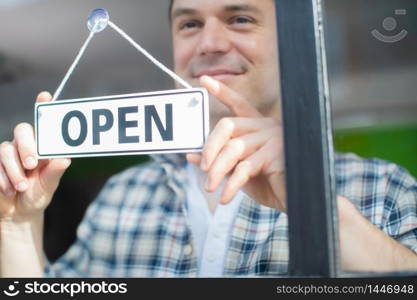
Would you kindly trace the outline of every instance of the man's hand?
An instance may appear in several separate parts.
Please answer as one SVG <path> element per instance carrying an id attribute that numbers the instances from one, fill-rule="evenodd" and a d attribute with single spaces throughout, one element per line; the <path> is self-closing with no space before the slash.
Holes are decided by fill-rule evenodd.
<path id="1" fill-rule="evenodd" d="M 241 187 L 250 196 L 261 204 L 286 212 L 285 194 L 282 128 L 279 120 L 265 117 L 245 99 L 227 86 L 207 76 L 203 76 L 200 81 L 201 85 L 206 88 L 209 92 L 230 109 L 234 116 L 220 120 L 210 135 L 203 150 L 202 154 L 187 154 L 187 161 L 200 166 L 201 170 L 208 173 L 205 189 L 209 192 L 214 192 L 220 185 L 223 179 L 227 176 L 228 178 L 221 196 L 221 203 L 225 204 L 231 201 Z"/>
<path id="2" fill-rule="evenodd" d="M 204 148 L 202 154 L 188 154 L 187 158 L 189 162 L 200 166 L 201 170 L 208 173 L 206 190 L 212 192 L 216 190 L 224 178 L 228 177 L 222 196 L 221 203 L 229 203 L 241 187 L 254 199 L 264 205 L 286 212 L 286 198 L 285 193 L 282 127 L 279 121 L 262 116 L 251 104 L 234 91 L 223 84 L 204 75 L 201 79 L 201 84 L 214 96 L 231 110 L 235 117 L 222 119 L 216 126 L 210 135 Z M 380 230 L 363 217 L 350 201 L 344 197 L 338 196 L 339 227 L 340 233 L 342 264 L 344 270 L 365 271 L 393 271 L 417 269 L 417 255 Z"/>
<path id="3" fill-rule="evenodd" d="M 66 159 L 57 159 L 41 161 L 37 161 L 36 154 L 34 132 L 32 126 L 26 123 L 21 123 L 14 129 L 14 140 L 11 142 L 3 142 L 0 146 L 0 221 L 17 221 L 28 220 L 35 216 L 41 215 L 50 202 L 57 187 L 60 179 L 64 172 L 70 164 L 70 160 Z M 37 102 L 47 102 L 51 100 L 51 94 L 44 92 L 37 97 Z"/>
<path id="4" fill-rule="evenodd" d="M 366 219 L 349 200 L 339 195 L 338 197 L 339 233 L 342 263 L 342 267 L 344 271 L 386 272 L 412 270 L 417 271 L 417 254 L 404 246 L 395 240 Z"/>

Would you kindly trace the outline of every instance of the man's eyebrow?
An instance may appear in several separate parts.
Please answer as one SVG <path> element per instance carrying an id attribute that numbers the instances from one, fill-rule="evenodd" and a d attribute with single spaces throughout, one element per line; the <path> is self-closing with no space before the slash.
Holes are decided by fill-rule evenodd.
<path id="1" fill-rule="evenodd" d="M 187 8 L 176 8 L 172 13 L 172 19 L 178 18 L 179 17 L 183 15 L 193 15 L 197 14 L 197 11 L 195 9 Z"/>
<path id="2" fill-rule="evenodd" d="M 237 4 L 235 5 L 228 5 L 223 8 L 224 11 L 229 12 L 251 12 L 259 14 L 261 13 L 260 9 L 255 6 L 246 4 L 242 4 L 242 5 Z M 195 9 L 189 8 L 176 8 L 172 13 L 172 19 L 174 19 L 184 15 L 195 15 L 199 12 Z"/>
<path id="3" fill-rule="evenodd" d="M 259 14 L 261 13 L 260 9 L 255 6 L 246 4 L 238 5 L 229 5 L 224 7 L 224 10 L 228 12 L 251 12 Z"/>

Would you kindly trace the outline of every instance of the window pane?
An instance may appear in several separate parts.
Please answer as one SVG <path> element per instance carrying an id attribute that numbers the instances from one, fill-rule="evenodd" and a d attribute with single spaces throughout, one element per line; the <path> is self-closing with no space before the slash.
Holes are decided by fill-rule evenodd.
<path id="1" fill-rule="evenodd" d="M 407 247 L 417 251 L 416 207 L 415 178 L 417 174 L 417 101 L 415 90 L 417 82 L 417 62 L 416 13 L 417 3 L 411 0 L 379 1 L 360 1 L 326 0 L 327 27 L 326 34 L 330 87 L 333 115 L 335 149 L 341 153 L 354 153 L 362 157 L 380 159 L 395 163 L 405 170 L 399 169 L 380 160 L 364 161 L 350 154 L 340 154 L 338 176 L 338 192 L 350 199 L 366 218 Z M 349 180 L 354 180 L 355 175 L 357 179 L 355 184 L 349 184 Z"/>

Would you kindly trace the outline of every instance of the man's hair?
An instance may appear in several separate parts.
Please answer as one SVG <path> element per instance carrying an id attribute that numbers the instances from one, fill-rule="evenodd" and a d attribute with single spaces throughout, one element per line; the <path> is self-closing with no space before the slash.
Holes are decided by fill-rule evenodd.
<path id="1" fill-rule="evenodd" d="M 170 0 L 169 8 L 168 13 L 169 19 L 171 22 L 172 17 L 171 16 L 172 9 L 174 0 Z"/>

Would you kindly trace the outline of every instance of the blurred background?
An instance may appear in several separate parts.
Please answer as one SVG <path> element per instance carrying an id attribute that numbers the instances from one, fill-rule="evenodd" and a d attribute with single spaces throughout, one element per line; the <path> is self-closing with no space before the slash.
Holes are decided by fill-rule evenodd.
<path id="1" fill-rule="evenodd" d="M 335 147 L 337 151 L 354 152 L 366 157 L 377 157 L 395 162 L 417 175 L 417 0 L 326 0 L 326 38 L 333 119 Z M 88 0 L 0 0 L 0 141 L 11 139 L 14 126 L 23 121 L 33 123 L 33 106 L 36 95 L 43 90 L 54 92 L 87 36 L 86 18 L 92 9 L 102 7 L 109 11 L 112 20 L 167 66 L 172 67 L 172 60 L 168 18 L 168 0 Z M 174 88 L 171 79 L 152 65 L 121 37 L 110 28 L 95 36 L 59 99 L 63 99 L 160 90 Z M 87 206 L 94 198 L 108 177 L 130 166 L 148 160 L 144 156 L 74 159 L 46 215 L 45 247 L 48 258 L 53 261 L 62 254 L 73 241 L 76 228 Z"/>

